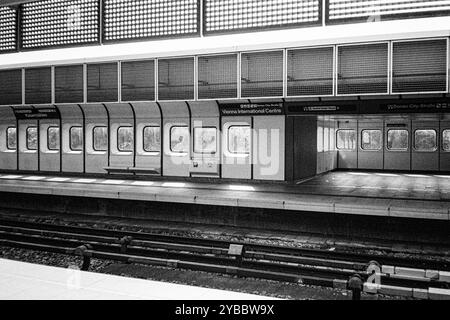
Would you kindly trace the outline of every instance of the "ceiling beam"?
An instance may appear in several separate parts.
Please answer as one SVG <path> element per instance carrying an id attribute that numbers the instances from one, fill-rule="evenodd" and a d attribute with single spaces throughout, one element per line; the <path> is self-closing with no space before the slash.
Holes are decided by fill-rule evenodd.
<path id="1" fill-rule="evenodd" d="M 40 1 L 38 0 L 26 0 L 16 1 L 0 0 L 0 6 L 15 6 L 24 3 L 33 2 Z"/>

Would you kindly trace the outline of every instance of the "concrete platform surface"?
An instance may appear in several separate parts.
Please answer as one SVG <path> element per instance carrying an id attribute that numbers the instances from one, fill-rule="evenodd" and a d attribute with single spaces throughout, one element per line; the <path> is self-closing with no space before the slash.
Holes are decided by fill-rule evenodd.
<path id="1" fill-rule="evenodd" d="M 273 298 L 241 293 L 160 282 L 81 271 L 73 269 L 67 269 L 0 259 L 0 300 L 273 300 Z"/>

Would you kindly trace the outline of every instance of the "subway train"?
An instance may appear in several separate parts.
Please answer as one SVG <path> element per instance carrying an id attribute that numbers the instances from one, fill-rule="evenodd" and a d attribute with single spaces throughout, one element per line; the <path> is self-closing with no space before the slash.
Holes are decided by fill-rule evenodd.
<path id="1" fill-rule="evenodd" d="M 339 42 L 325 38 L 310 45 L 311 41 L 293 41 L 280 45 L 276 40 L 248 47 L 242 44 L 223 50 L 196 47 L 199 41 L 211 41 L 198 38 L 192 49 L 121 54 L 131 47 L 123 44 L 86 48 L 80 59 L 81 48 L 54 50 L 55 58 L 41 58 L 37 52 L 13 53 L 20 59 L 11 63 L 5 58 L 0 66 L 0 171 L 11 172 L 91 175 L 115 175 L 229 179 L 264 181 L 294 181 L 333 170 L 350 169 L 420 172 L 450 172 L 450 153 L 449 44 L 448 31 L 440 30 L 426 34 L 406 30 L 412 26 L 406 23 L 401 37 L 387 33 L 367 37 L 355 37 Z M 73 49 L 71 57 L 65 55 Z"/>

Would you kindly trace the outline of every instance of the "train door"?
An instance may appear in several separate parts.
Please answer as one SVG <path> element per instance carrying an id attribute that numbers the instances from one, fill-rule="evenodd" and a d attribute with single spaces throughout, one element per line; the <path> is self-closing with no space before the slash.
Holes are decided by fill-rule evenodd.
<path id="1" fill-rule="evenodd" d="M 342 120 L 338 122 L 338 128 L 336 132 L 336 147 L 338 154 L 338 167 L 344 169 L 352 169 L 357 168 L 358 163 L 357 156 L 358 156 L 357 151 L 358 140 L 357 131 L 357 120 Z"/>
<path id="2" fill-rule="evenodd" d="M 412 135 L 412 161 L 411 159 L 412 170 L 425 171 L 439 171 L 439 120 L 431 121 L 413 120 L 411 133 Z"/>
<path id="3" fill-rule="evenodd" d="M 110 129 L 109 136 L 110 134 L 110 164 L 108 168 L 110 172 L 131 173 L 128 169 L 134 167 L 135 134 L 134 120 L 134 113 L 130 104 L 106 104 L 109 113 Z"/>
<path id="4" fill-rule="evenodd" d="M 252 179 L 252 160 L 253 156 L 252 147 L 252 117 L 222 117 L 222 178 L 245 179 Z"/>
<path id="5" fill-rule="evenodd" d="M 85 131 L 86 141 L 85 145 L 86 149 L 85 159 L 86 163 L 86 173 L 106 173 L 105 169 L 108 165 L 109 150 L 108 139 L 108 132 L 109 124 L 108 119 L 109 119 L 106 107 L 102 104 L 86 104 L 81 106 L 84 112 L 85 118 Z"/>
<path id="6" fill-rule="evenodd" d="M 85 160 L 84 161 L 85 140 L 84 115 L 80 106 L 76 105 L 59 105 L 58 108 L 60 112 L 61 116 L 62 144 L 61 142 L 62 158 L 62 171 L 70 173 L 83 173 Z"/>
<path id="7" fill-rule="evenodd" d="M 447 120 L 442 120 L 440 124 L 440 142 L 441 140 L 440 149 L 440 171 L 443 171 L 450 172 L 450 120 L 446 119 Z"/>
<path id="8" fill-rule="evenodd" d="M 219 110 L 216 102 L 194 102 L 189 103 L 192 116 L 191 123 L 191 134 L 192 138 L 191 145 L 192 154 L 191 158 L 190 175 L 193 177 L 219 177 L 220 148 L 219 141 L 220 132 L 219 129 Z"/>
<path id="9" fill-rule="evenodd" d="M 190 177 L 190 167 L 191 163 L 190 154 L 190 111 L 186 102 L 161 102 L 160 104 L 163 116 L 163 175 L 167 176 Z"/>
<path id="10" fill-rule="evenodd" d="M 385 126 L 384 135 L 385 139 L 384 146 L 385 149 L 384 154 L 384 170 L 411 170 L 411 124 L 409 120 L 401 119 L 398 120 L 389 120 L 385 121 Z"/>
<path id="11" fill-rule="evenodd" d="M 61 122 L 58 116 L 58 119 L 43 119 L 39 121 L 39 151 L 40 171 L 47 172 L 60 172 L 61 168 L 61 154 L 60 139 L 61 135 L 60 128 Z M 54 107 L 49 107 L 50 109 L 54 109 Z"/>
<path id="12" fill-rule="evenodd" d="M 17 170 L 17 136 L 16 119 L 14 114 L 12 110 L 9 106 L 2 106 L 0 109 L 0 170 Z"/>
<path id="13" fill-rule="evenodd" d="M 19 162 L 19 170 L 28 171 L 39 171 L 39 155 L 38 151 L 39 145 L 39 136 L 38 131 L 39 121 L 31 119 L 24 120 L 20 119 L 22 120 L 18 120 L 18 142 Z"/>
<path id="14" fill-rule="evenodd" d="M 383 144 L 383 121 L 374 119 L 373 121 L 360 121 L 358 124 L 358 135 L 360 143 L 358 145 L 358 169 L 365 169 L 382 170 L 384 157 L 383 152 L 384 151 Z"/>
<path id="15" fill-rule="evenodd" d="M 161 111 L 155 102 L 144 102 L 140 103 L 132 103 L 136 117 L 136 143 L 135 166 L 133 170 L 136 174 L 161 174 Z"/>

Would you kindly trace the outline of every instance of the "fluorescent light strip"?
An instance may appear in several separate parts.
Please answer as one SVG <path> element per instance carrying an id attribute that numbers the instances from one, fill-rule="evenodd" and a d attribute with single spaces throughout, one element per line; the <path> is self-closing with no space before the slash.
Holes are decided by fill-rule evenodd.
<path id="1" fill-rule="evenodd" d="M 234 185 L 230 185 L 229 188 L 230 190 L 235 191 L 255 191 L 255 188 L 251 186 Z"/>
<path id="2" fill-rule="evenodd" d="M 99 182 L 102 184 L 106 184 L 117 185 L 125 183 L 125 181 L 123 180 L 107 180 Z"/>
<path id="3" fill-rule="evenodd" d="M 46 179 L 47 181 L 54 182 L 64 182 L 70 180 L 70 178 L 62 178 L 56 177 L 54 178 L 50 178 Z"/>
<path id="4" fill-rule="evenodd" d="M 185 187 L 186 184 L 184 183 L 168 182 L 164 183 L 163 182 L 162 186 L 165 187 L 182 188 Z"/>
<path id="5" fill-rule="evenodd" d="M 0 177 L 2 179 L 18 179 L 23 177 L 19 175 L 8 175 Z"/>
<path id="6" fill-rule="evenodd" d="M 137 186 L 150 186 L 154 185 L 154 182 L 146 181 L 136 181 L 132 183 L 132 185 Z"/>
<path id="7" fill-rule="evenodd" d="M 35 181 L 43 180 L 47 178 L 46 177 L 36 176 L 27 176 L 29 177 L 25 177 L 21 178 L 24 180 Z"/>
<path id="8" fill-rule="evenodd" d="M 78 183 L 92 183 L 98 181 L 95 179 L 76 179 L 78 180 L 74 180 L 73 182 Z"/>

